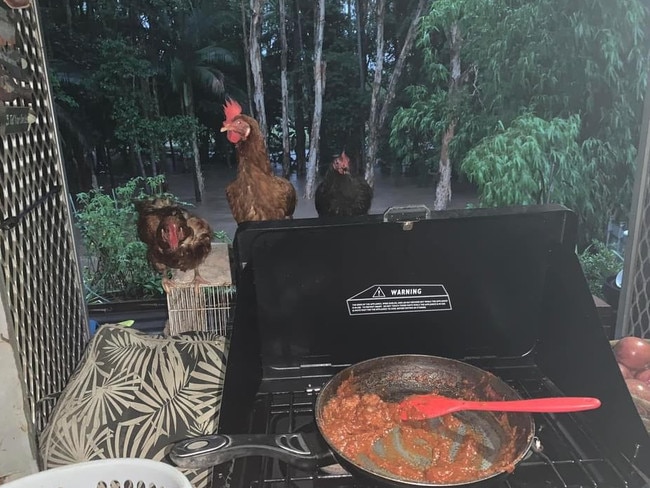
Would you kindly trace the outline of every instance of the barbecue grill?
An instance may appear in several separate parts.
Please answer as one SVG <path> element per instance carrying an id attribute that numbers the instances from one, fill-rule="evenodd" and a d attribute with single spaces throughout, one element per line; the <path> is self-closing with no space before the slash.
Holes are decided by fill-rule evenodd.
<path id="1" fill-rule="evenodd" d="M 570 414 L 534 414 L 537 439 L 532 450 L 499 487 L 627 487 L 650 486 L 650 441 L 620 374 L 575 253 L 577 220 L 574 213 L 561 206 L 533 206 L 436 212 L 422 220 L 403 211 L 388 219 L 380 215 L 342 221 L 316 219 L 242 224 L 234 242 L 238 294 L 219 426 L 222 433 L 316 433 L 313 408 L 319 389 L 333 375 L 348 365 L 374 357 L 396 354 L 425 354 L 459 359 L 494 373 L 525 397 L 558 396 L 594 396 L 603 400 L 599 410 Z M 369 484 L 339 469 L 302 470 L 266 457 L 248 457 L 217 467 L 217 484 L 232 487 L 363 487 Z"/>

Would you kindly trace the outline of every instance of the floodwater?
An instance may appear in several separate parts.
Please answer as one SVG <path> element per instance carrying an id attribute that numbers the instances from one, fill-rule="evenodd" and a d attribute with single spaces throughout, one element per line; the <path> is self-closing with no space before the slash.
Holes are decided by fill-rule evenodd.
<path id="1" fill-rule="evenodd" d="M 193 212 L 209 221 L 214 231 L 224 231 L 232 238 L 235 233 L 237 225 L 232 216 L 225 195 L 225 186 L 236 177 L 235 169 L 209 167 L 204 170 L 205 188 L 203 200 L 196 204 L 191 174 L 171 174 L 167 176 L 170 191 L 183 201 L 195 205 Z M 418 205 L 423 204 L 432 209 L 435 199 L 435 186 L 419 186 L 414 178 L 403 177 L 397 178 L 380 174 L 377 172 L 375 176 L 374 196 L 370 214 L 381 214 L 391 206 Z M 296 188 L 298 200 L 294 218 L 313 218 L 317 216 L 313 200 L 304 199 L 305 180 L 292 175 L 291 181 Z M 468 203 L 477 203 L 476 190 L 467 184 L 452 184 L 452 200 L 447 208 L 454 209 L 465 208 Z"/>

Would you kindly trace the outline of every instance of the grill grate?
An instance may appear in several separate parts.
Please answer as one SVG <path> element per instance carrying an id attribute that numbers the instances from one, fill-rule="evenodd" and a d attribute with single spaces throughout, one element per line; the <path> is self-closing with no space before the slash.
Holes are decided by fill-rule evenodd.
<path id="1" fill-rule="evenodd" d="M 31 420 L 38 433 L 44 428 L 55 402 L 46 401 L 61 391 L 80 359 L 86 339 L 87 321 L 67 201 L 67 191 L 54 120 L 39 20 L 35 2 L 31 8 L 12 11 L 1 5 L 4 14 L 16 19 L 16 47 L 0 47 L 3 55 L 9 56 L 18 52 L 26 62 L 24 87 L 32 90 L 31 98 L 5 102 L 3 107 L 30 107 L 33 124 L 23 132 L 7 133 L 0 138 L 0 186 L 4 195 L 0 201 L 0 261 L 2 268 L 0 279 L 10 327 L 15 336 L 31 414 Z M 3 115 L 3 123 L 9 119 Z"/>
<path id="2" fill-rule="evenodd" d="M 643 486 L 643 481 L 629 474 L 624 476 L 600 450 L 580 422 L 578 414 L 535 414 L 536 432 L 543 450 L 533 452 L 517 466 L 517 470 L 499 486 L 506 488 L 535 488 L 562 487 L 566 488 Z M 362 487 L 364 482 L 348 474 L 317 472 L 306 472 L 269 458 L 250 459 L 246 463 L 243 483 L 236 485 L 254 488 L 279 488 L 286 487 L 299 488 Z M 261 393 L 257 398 L 255 410 L 260 419 L 265 419 L 265 429 L 267 433 L 286 432 L 316 428 L 313 422 L 313 411 L 316 394 L 312 392 Z M 497 371 L 498 375 L 525 397 L 550 396 L 560 394 L 555 387 L 542 377 L 536 369 L 532 367 Z"/>

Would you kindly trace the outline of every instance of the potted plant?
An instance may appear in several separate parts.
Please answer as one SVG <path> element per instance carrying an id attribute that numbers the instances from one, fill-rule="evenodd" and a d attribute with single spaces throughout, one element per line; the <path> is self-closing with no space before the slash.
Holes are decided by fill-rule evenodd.
<path id="1" fill-rule="evenodd" d="M 166 303 L 159 276 L 151 267 L 146 256 L 146 246 L 138 239 L 136 226 L 137 216 L 134 201 L 143 197 L 163 196 L 177 200 L 173 195 L 163 192 L 164 176 L 134 178 L 108 192 L 101 188 L 77 194 L 74 212 L 76 223 L 81 235 L 81 254 L 80 258 L 90 317 L 101 322 L 115 322 L 131 319 L 142 322 L 153 322 L 152 326 L 163 324 L 167 316 Z"/>

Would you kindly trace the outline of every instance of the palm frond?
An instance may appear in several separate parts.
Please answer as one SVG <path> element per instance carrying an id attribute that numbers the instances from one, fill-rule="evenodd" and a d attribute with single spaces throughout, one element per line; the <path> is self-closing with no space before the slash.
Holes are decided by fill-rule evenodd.
<path id="1" fill-rule="evenodd" d="M 206 64 L 217 67 L 235 67 L 239 65 L 239 61 L 235 55 L 228 49 L 214 45 L 209 45 L 195 51 L 197 56 L 197 57 L 201 64 Z"/>
<path id="2" fill-rule="evenodd" d="M 117 371 L 127 371 L 134 372 L 141 377 L 145 377 L 155 356 L 155 345 L 146 342 L 136 335 L 127 333 L 115 334 L 101 344 L 102 353 L 109 364 L 104 366 L 106 370 L 114 369 Z"/>
<path id="3" fill-rule="evenodd" d="M 105 374 L 92 390 L 88 391 L 85 396 L 78 405 L 74 405 L 70 413 L 71 417 L 89 419 L 93 426 L 105 425 L 118 419 L 130 406 L 141 386 L 142 378 L 133 373 L 122 371 L 118 373 Z"/>
<path id="4" fill-rule="evenodd" d="M 103 450 L 98 446 L 111 436 L 110 428 L 106 427 L 96 430 L 90 428 L 89 419 L 73 417 L 57 423 L 55 431 L 51 431 L 53 441 L 47 443 L 48 449 L 43 456 L 43 461 L 49 467 L 62 466 L 85 461 L 102 456 Z"/>
<path id="5" fill-rule="evenodd" d="M 197 84 L 207 89 L 214 94 L 220 95 L 224 93 L 224 83 L 225 79 L 224 75 L 221 71 L 205 66 L 196 66 L 193 71 L 193 77 Z"/>

